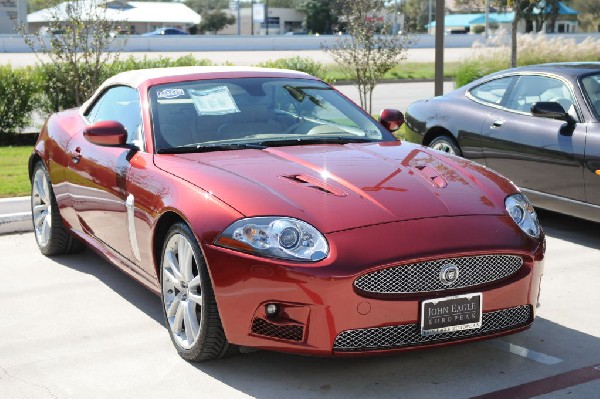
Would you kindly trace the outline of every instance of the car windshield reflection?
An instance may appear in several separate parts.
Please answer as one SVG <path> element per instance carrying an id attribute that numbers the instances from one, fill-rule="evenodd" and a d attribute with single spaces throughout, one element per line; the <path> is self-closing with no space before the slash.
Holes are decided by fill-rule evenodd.
<path id="1" fill-rule="evenodd" d="M 312 80 L 272 78 L 233 79 L 203 80 L 155 86 L 150 89 L 150 95 L 157 153 L 196 152 L 231 149 L 252 148 L 259 146 L 299 145 L 323 142 L 342 144 L 352 142 L 387 141 L 394 139 L 382 127 L 348 100 L 324 83 Z M 253 147 L 243 145 L 253 143 Z"/>

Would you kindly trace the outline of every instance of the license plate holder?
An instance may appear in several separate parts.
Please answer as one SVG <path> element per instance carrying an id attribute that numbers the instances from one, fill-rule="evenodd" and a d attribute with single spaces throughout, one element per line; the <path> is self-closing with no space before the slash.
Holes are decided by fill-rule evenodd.
<path id="1" fill-rule="evenodd" d="M 480 328 L 482 325 L 482 293 L 473 293 L 471 294 L 459 295 L 433 299 L 423 301 L 421 305 L 421 335 L 427 336 L 450 332 Z"/>

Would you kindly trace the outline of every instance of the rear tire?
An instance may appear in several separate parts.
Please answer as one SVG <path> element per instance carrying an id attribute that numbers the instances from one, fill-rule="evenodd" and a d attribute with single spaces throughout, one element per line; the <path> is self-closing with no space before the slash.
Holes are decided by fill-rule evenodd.
<path id="1" fill-rule="evenodd" d="M 451 138 L 447 136 L 442 135 L 435 138 L 429 143 L 429 147 L 435 150 L 446 153 L 462 157 L 462 152 L 459 147 L 457 143 Z"/>
<path id="2" fill-rule="evenodd" d="M 49 256 L 78 252 L 84 248 L 83 244 L 77 239 L 71 235 L 63 225 L 48 173 L 43 163 L 40 161 L 35 165 L 32 177 L 31 203 L 32 219 L 36 241 L 42 254 Z"/>
<path id="3" fill-rule="evenodd" d="M 171 227 L 166 237 L 162 251 L 160 271 L 161 275 L 161 295 L 166 325 L 173 343 L 181 357 L 189 361 L 196 362 L 217 359 L 227 355 L 232 347 L 226 339 L 219 314 L 206 264 L 199 246 L 189 227 L 183 223 L 177 223 Z"/>

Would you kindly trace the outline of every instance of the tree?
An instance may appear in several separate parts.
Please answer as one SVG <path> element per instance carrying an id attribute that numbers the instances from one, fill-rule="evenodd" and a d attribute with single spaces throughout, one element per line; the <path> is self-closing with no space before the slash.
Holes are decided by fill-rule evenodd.
<path id="1" fill-rule="evenodd" d="M 340 5 L 342 1 L 338 0 L 304 0 L 297 9 L 305 14 L 305 22 L 307 31 L 315 33 L 325 34 L 329 34 L 333 33 L 333 28 L 338 21 L 338 15 L 341 9 Z"/>
<path id="2" fill-rule="evenodd" d="M 427 23 L 429 22 L 429 9 L 427 1 L 419 0 L 406 0 L 404 8 L 405 18 L 406 16 L 405 26 L 412 32 L 425 32 Z M 435 14 L 436 1 L 432 1 L 432 16 L 436 15 Z"/>
<path id="3" fill-rule="evenodd" d="M 103 65 L 118 58 L 120 50 L 125 46 L 126 38 L 115 35 L 115 30 L 123 22 L 118 20 L 119 9 L 110 8 L 100 0 L 78 0 L 62 3 L 57 0 L 53 0 L 47 12 L 46 28 L 31 34 L 26 33 L 26 26 L 20 26 L 19 30 L 28 46 L 33 50 L 41 63 L 46 77 L 44 92 L 50 101 L 49 110 L 56 111 L 62 108 L 81 105 L 96 89 L 104 78 L 102 71 Z"/>
<path id="4" fill-rule="evenodd" d="M 191 9 L 202 15 L 206 13 L 210 12 L 214 10 L 218 10 L 227 9 L 229 6 L 229 0 L 186 0 L 185 3 Z"/>
<path id="5" fill-rule="evenodd" d="M 304 0 L 269 0 L 268 3 L 269 7 L 276 8 L 296 8 L 300 7 L 303 1 Z"/>
<path id="6" fill-rule="evenodd" d="M 199 30 L 201 33 L 210 32 L 215 34 L 226 26 L 230 25 L 236 22 L 236 17 L 232 15 L 226 13 L 220 10 L 216 10 L 202 14 L 202 21 L 199 25 Z"/>
<path id="7" fill-rule="evenodd" d="M 372 109 L 372 93 L 379 79 L 406 57 L 407 46 L 410 42 L 410 36 L 405 33 L 398 35 L 389 35 L 392 23 L 382 12 L 384 8 L 384 0 L 353 0 L 345 3 L 342 16 L 347 27 L 348 36 L 342 36 L 331 48 L 325 48 L 332 56 L 343 71 L 355 81 L 358 86 L 361 106 L 370 113 Z"/>
<path id="8" fill-rule="evenodd" d="M 558 15 L 559 7 L 559 0 L 531 0 L 529 6 L 524 9 L 523 16 L 526 22 L 526 31 L 528 32 L 532 31 L 539 32 L 541 31 L 546 21 L 549 21 L 550 32 L 552 32 Z"/>
<path id="9" fill-rule="evenodd" d="M 600 17 L 600 7 L 598 4 L 598 0 L 562 0 L 563 3 L 568 3 L 568 5 L 582 14 L 588 14 L 592 15 L 596 17 Z"/>

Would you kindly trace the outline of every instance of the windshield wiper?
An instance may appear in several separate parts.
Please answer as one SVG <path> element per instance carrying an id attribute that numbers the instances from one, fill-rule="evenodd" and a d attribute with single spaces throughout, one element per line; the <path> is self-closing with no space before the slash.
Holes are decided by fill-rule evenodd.
<path id="1" fill-rule="evenodd" d="M 323 137 L 319 138 L 315 137 L 308 137 L 290 139 L 274 140 L 261 141 L 259 144 L 266 147 L 295 146 L 317 144 L 337 144 L 360 143 L 364 143 L 377 141 L 369 138 L 359 137 L 345 137 L 339 136 L 337 137 Z"/>
<path id="2" fill-rule="evenodd" d="M 237 150 L 242 149 L 263 149 L 266 147 L 262 144 L 246 143 L 233 143 L 229 144 L 209 144 L 203 145 L 201 144 L 193 146 L 184 146 L 165 148 L 158 149 L 156 152 L 159 154 L 172 154 L 193 153 L 197 153 L 217 151 Z"/>

